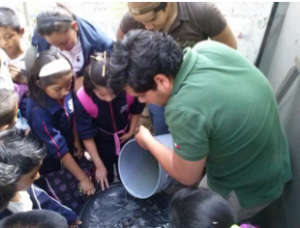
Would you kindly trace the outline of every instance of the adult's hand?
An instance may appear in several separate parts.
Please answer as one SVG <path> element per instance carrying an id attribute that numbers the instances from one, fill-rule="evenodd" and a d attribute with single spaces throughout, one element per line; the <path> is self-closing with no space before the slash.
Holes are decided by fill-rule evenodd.
<path id="1" fill-rule="evenodd" d="M 150 129 L 148 129 L 142 125 L 139 127 L 139 131 L 136 135 L 135 138 L 138 143 L 143 149 L 148 150 L 149 150 L 147 146 L 147 141 L 152 139 L 153 138 L 154 138 L 149 130 Z"/>

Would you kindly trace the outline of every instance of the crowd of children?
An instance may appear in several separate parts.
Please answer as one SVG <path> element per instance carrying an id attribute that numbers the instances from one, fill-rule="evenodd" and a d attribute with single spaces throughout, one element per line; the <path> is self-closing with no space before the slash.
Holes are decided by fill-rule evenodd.
<path id="1" fill-rule="evenodd" d="M 122 146 L 133 137 L 139 117 L 145 105 L 124 92 L 115 95 L 107 84 L 110 74 L 108 65 L 109 55 L 112 51 L 113 43 L 100 29 L 61 6 L 41 12 L 37 17 L 37 25 L 31 43 L 38 47 L 39 53 L 31 69 L 26 69 L 25 63 L 26 43 L 23 38 L 24 30 L 19 14 L 10 8 L 0 7 L 0 47 L 7 56 L 1 55 L 0 90 L 0 219 L 5 218 L 0 222 L 0 227 L 6 228 L 29 227 L 59 227 L 76 226 L 81 223 L 76 217 L 85 200 L 80 193 L 91 197 L 95 192 L 95 184 L 99 184 L 103 191 L 114 181 L 118 158 Z M 204 189 L 179 191 L 174 197 L 170 206 L 170 227 L 199 228 L 205 227 L 231 228 L 237 220 L 227 202 L 218 195 Z M 16 128 L 15 123 L 20 116 L 25 116 L 31 129 L 26 131 Z M 90 153 L 93 163 L 85 158 L 84 150 Z"/>

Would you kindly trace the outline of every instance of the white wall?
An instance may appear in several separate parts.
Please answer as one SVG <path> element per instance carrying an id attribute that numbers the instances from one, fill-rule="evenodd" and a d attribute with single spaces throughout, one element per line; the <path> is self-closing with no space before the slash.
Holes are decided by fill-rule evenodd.
<path id="1" fill-rule="evenodd" d="M 269 18 L 270 14 L 273 4 L 273 2 L 217 2 L 213 4 L 215 4 L 219 9 L 225 17 L 233 32 L 237 40 L 238 46 L 238 51 L 242 53 L 245 56 L 253 63 L 256 61 L 264 35 Z"/>

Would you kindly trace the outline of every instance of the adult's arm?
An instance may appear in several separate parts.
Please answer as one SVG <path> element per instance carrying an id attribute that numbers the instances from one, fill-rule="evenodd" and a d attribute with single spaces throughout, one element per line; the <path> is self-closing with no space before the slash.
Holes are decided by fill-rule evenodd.
<path id="1" fill-rule="evenodd" d="M 120 26 L 118 26 L 116 34 L 117 41 L 118 41 L 122 39 L 123 39 L 124 35 L 125 35 L 123 31 L 121 30 Z"/>
<path id="2" fill-rule="evenodd" d="M 182 158 L 175 152 L 161 143 L 153 137 L 148 129 L 141 125 L 139 132 L 136 137 L 136 139 L 141 146 L 150 151 L 157 160 L 160 163 L 167 173 L 171 175 L 175 179 L 181 183 L 185 185 L 192 185 L 199 181 L 202 175 L 206 160 L 206 158 L 196 161 L 189 161 Z"/>
<path id="3" fill-rule="evenodd" d="M 229 46 L 235 49 L 237 49 L 237 43 L 235 38 L 230 28 L 227 24 L 224 30 L 219 34 L 213 37 L 211 37 L 212 40 L 220 42 Z"/>

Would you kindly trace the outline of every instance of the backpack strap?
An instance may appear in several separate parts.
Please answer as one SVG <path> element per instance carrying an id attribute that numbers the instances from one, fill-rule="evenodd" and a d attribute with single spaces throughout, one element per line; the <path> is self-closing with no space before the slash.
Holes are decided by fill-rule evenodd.
<path id="1" fill-rule="evenodd" d="M 129 95 L 126 93 L 126 99 L 128 107 L 128 111 L 130 114 L 129 109 L 133 103 L 135 98 L 134 97 Z"/>
<path id="2" fill-rule="evenodd" d="M 78 90 L 77 95 L 77 96 L 80 102 L 84 108 L 87 113 L 93 118 L 97 118 L 98 116 L 98 108 L 96 104 L 95 105 L 92 99 L 85 91 L 83 87 L 82 87 Z"/>

